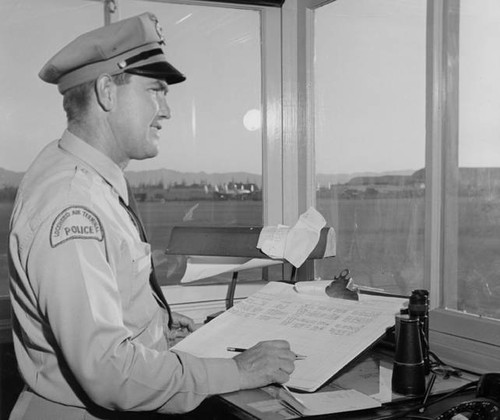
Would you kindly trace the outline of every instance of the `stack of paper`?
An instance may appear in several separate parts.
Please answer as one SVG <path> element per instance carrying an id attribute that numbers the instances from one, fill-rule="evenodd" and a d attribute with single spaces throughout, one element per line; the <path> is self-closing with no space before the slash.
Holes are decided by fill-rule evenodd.
<path id="1" fill-rule="evenodd" d="M 196 331 L 175 346 L 171 350 L 187 352 L 199 357 L 233 357 L 235 353 L 227 351 L 227 347 L 235 347 L 248 348 L 263 340 L 284 339 L 289 341 L 294 352 L 307 358 L 295 361 L 295 369 L 287 385 L 295 389 L 311 392 L 317 389 L 384 334 L 387 328 L 394 325 L 395 315 L 407 300 L 404 299 L 362 296 L 360 301 L 352 301 L 321 296 L 311 296 L 297 293 L 292 285 L 278 282 L 270 282 L 258 292 L 233 307 Z"/>

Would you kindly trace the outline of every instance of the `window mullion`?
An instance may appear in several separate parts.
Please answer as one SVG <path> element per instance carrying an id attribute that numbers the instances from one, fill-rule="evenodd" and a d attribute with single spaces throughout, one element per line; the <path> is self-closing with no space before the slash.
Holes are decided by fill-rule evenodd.
<path id="1" fill-rule="evenodd" d="M 444 0 L 445 7 L 443 31 L 443 55 L 444 85 L 445 91 L 444 100 L 442 160 L 443 174 L 443 212 L 444 216 L 442 249 L 443 265 L 442 286 L 444 291 L 441 302 L 445 307 L 451 307 L 450 302 L 457 302 L 458 264 L 458 230 L 459 226 L 458 213 L 458 189 L 459 177 L 458 148 L 459 136 L 458 132 L 459 126 L 459 12 L 459 0 Z"/>
<path id="2" fill-rule="evenodd" d="M 281 9 L 273 8 L 266 8 L 261 14 L 262 52 L 262 80 L 263 102 L 262 106 L 263 112 L 263 136 L 263 219 L 265 225 L 275 225 L 283 223 L 283 170 L 282 114 L 281 45 Z"/>

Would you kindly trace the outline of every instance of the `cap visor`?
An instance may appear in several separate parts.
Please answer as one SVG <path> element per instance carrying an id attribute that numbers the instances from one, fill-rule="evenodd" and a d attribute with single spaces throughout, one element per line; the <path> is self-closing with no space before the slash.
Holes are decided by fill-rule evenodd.
<path id="1" fill-rule="evenodd" d="M 163 61 L 161 62 L 153 63 L 138 67 L 124 70 L 126 71 L 124 72 L 147 77 L 165 80 L 169 85 L 170 85 L 182 82 L 186 80 L 186 77 L 175 68 L 167 62 Z"/>

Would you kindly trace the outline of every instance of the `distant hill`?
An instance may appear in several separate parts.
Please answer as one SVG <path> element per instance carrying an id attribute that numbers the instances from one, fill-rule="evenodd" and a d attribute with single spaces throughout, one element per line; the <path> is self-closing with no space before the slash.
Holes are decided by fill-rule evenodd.
<path id="1" fill-rule="evenodd" d="M 245 172 L 216 173 L 196 172 L 182 172 L 166 169 L 157 169 L 159 170 L 135 171 L 126 171 L 126 175 L 131 185 L 134 187 L 163 184 L 164 188 L 170 185 L 179 184 L 191 185 L 194 184 L 202 184 L 219 185 L 232 182 L 252 183 L 262 187 L 262 175 Z M 317 174 L 317 183 L 323 186 L 348 183 L 351 179 L 362 177 L 399 176 L 409 176 L 417 172 L 411 170 L 398 171 L 378 173 L 370 172 L 331 174 Z M 11 171 L 0 168 L 0 188 L 11 187 L 18 187 L 24 173 Z"/>
<path id="2" fill-rule="evenodd" d="M 416 172 L 413 170 L 400 170 L 402 171 L 374 172 L 364 172 L 350 173 L 328 174 L 316 174 L 316 180 L 317 184 L 324 186 L 341 184 L 345 184 L 349 183 L 352 179 L 357 178 L 369 178 L 385 176 L 411 176 Z"/>
<path id="3" fill-rule="evenodd" d="M 157 169 L 159 170 L 139 171 L 126 171 L 126 175 L 129 182 L 133 187 L 137 187 L 141 185 L 157 185 L 161 182 L 165 188 L 174 184 L 183 184 L 187 185 L 198 184 L 202 184 L 217 185 L 226 184 L 232 181 L 246 183 L 252 183 L 262 187 L 262 176 L 260 175 L 244 172 L 216 173 L 208 173 L 204 172 L 190 173 L 182 172 L 166 169 Z"/>
<path id="4" fill-rule="evenodd" d="M 126 171 L 127 178 L 133 187 L 137 187 L 141 185 L 158 185 L 161 181 L 166 188 L 172 184 L 184 184 L 188 185 L 197 184 L 204 184 L 218 185 L 232 182 L 253 183 L 262 187 L 262 176 L 255 174 L 244 172 L 216 173 L 210 173 L 202 172 L 194 173 L 180 172 L 167 169 L 157 169 L 159 170 L 137 171 Z M 0 188 L 11 187 L 18 187 L 25 172 L 15 172 L 0 168 Z"/>
<path id="5" fill-rule="evenodd" d="M 460 182 L 460 186 L 463 188 L 477 188 L 477 186 L 483 186 L 490 190 L 500 188 L 500 167 L 482 167 L 478 168 L 470 167 L 465 168 L 460 168 L 459 172 Z M 425 180 L 425 168 L 415 172 L 413 176 L 416 179 L 420 179 L 423 183 Z"/>

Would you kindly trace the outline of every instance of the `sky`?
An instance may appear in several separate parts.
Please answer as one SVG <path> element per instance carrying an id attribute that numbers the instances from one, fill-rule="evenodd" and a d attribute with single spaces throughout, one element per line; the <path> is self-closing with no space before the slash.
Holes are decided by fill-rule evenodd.
<path id="1" fill-rule="evenodd" d="M 317 10 L 315 25 L 315 102 L 317 119 L 315 136 L 317 172 L 347 171 L 377 170 L 421 169 L 425 162 L 426 53 L 426 0 L 338 0 Z M 500 2 L 496 0 L 461 0 L 459 26 L 459 95 L 458 158 L 460 167 L 500 167 L 500 54 L 495 54 L 500 44 Z"/>
<path id="2" fill-rule="evenodd" d="M 318 9 L 315 16 L 315 68 L 316 156 L 318 171 L 333 172 L 338 168 L 338 172 L 390 171 L 423 168 L 425 155 L 425 1 L 401 0 L 358 0 L 352 1 L 340 0 Z"/>
<path id="3" fill-rule="evenodd" d="M 423 167 L 425 158 L 425 51 L 426 12 L 424 0 L 338 0 L 317 10 L 315 20 L 315 48 L 314 52 L 316 171 L 320 173 L 341 173 L 416 170 Z M 132 170 L 165 168 L 189 172 L 261 172 L 262 134 L 259 129 L 252 131 L 244 127 L 244 116 L 251 111 L 260 109 L 261 100 L 259 16 L 257 12 L 225 8 L 202 7 L 134 0 L 120 0 L 120 16 L 124 18 L 146 11 L 156 12 L 164 29 L 167 55 L 173 64 L 187 75 L 187 81 L 171 87 L 168 99 L 173 115 L 162 130 L 160 155 L 153 159 L 130 164 Z M 66 124 L 57 87 L 42 82 L 36 75 L 44 63 L 63 46 L 80 34 L 103 25 L 102 3 L 93 0 L 1 0 L 0 51 L 0 168 L 23 172 L 42 147 L 62 134 Z M 477 0 L 462 0 L 460 83 L 460 158 L 463 166 L 500 166 L 500 152 L 497 145 L 500 131 L 499 82 L 500 56 L 491 53 L 500 42 L 500 8 L 498 0 L 481 0 L 484 14 L 478 19 Z"/>
<path id="4" fill-rule="evenodd" d="M 163 125 L 160 154 L 156 158 L 129 165 L 129 169 L 146 169 L 167 168 L 182 171 L 230 172 L 237 171 L 261 173 L 261 130 L 249 131 L 244 125 L 244 117 L 249 111 L 260 108 L 261 103 L 259 13 L 223 8 L 167 5 L 154 2 L 129 0 L 120 2 L 120 17 L 124 18 L 148 11 L 155 13 L 161 22 L 166 39 L 165 50 L 170 61 L 187 76 L 187 81 L 170 87 L 168 101 L 173 117 Z M 60 137 L 65 127 L 65 118 L 62 108 L 62 97 L 55 86 L 42 82 L 37 75 L 44 63 L 61 48 L 77 36 L 103 24 L 103 7 L 100 2 L 89 0 L 1 0 L 0 15 L 7 17 L 0 27 L 0 50 L 4 58 L 0 62 L 0 114 L 1 138 L 0 168 L 18 171 L 24 171 L 41 148 L 50 141 Z"/>

